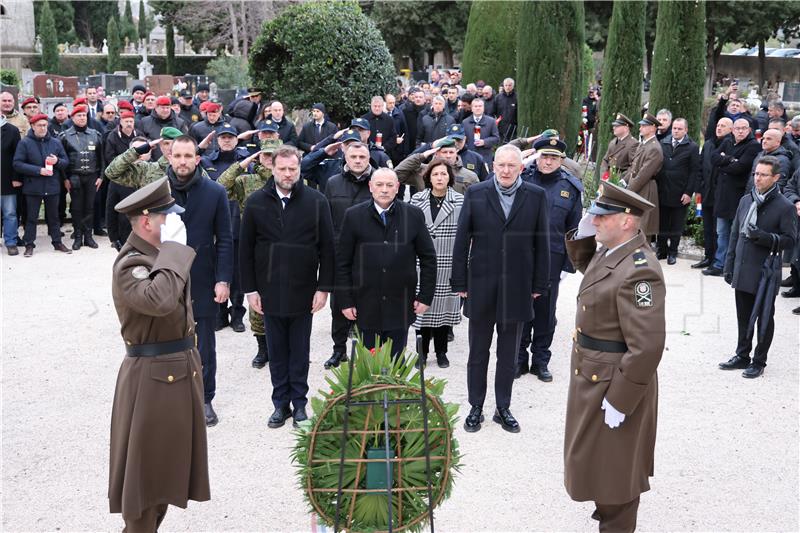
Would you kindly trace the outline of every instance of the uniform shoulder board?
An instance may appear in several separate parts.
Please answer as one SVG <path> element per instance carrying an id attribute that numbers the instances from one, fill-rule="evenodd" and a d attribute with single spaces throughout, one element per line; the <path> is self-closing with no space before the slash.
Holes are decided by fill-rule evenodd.
<path id="1" fill-rule="evenodd" d="M 632 256 L 633 262 L 636 268 L 647 266 L 648 264 L 645 254 L 641 250 L 637 250 Z"/>

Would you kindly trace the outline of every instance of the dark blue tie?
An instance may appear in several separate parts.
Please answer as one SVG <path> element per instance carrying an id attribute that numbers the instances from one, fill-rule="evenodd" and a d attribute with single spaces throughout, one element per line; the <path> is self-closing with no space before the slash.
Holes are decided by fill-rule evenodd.
<path id="1" fill-rule="evenodd" d="M 385 227 L 387 224 L 387 215 L 386 211 L 384 211 L 380 213 L 380 215 L 384 225 Z"/>
<path id="2" fill-rule="evenodd" d="M 285 209 L 290 199 L 289 197 L 282 197 L 281 200 L 283 203 L 283 208 Z"/>

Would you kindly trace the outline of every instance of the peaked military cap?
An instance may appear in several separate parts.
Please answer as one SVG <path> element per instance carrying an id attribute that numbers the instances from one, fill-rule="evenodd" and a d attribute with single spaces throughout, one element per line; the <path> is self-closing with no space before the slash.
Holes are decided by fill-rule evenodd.
<path id="1" fill-rule="evenodd" d="M 360 118 L 356 118 L 351 120 L 351 128 L 358 128 L 369 131 L 371 128 L 369 123 L 366 119 Z"/>
<path id="2" fill-rule="evenodd" d="M 238 131 L 230 124 L 226 122 L 216 129 L 216 135 L 218 136 L 227 134 L 231 135 L 236 136 L 238 135 Z"/>
<path id="3" fill-rule="evenodd" d="M 450 126 L 448 130 L 448 135 L 456 139 L 462 139 L 466 138 L 464 130 L 463 125 L 459 124 L 455 124 Z"/>
<path id="4" fill-rule="evenodd" d="M 656 117 L 649 113 L 644 113 L 642 120 L 639 121 L 639 125 L 650 125 L 658 127 L 660 124 Z"/>
<path id="5" fill-rule="evenodd" d="M 259 132 L 278 132 L 279 130 L 278 125 L 273 121 L 269 119 L 261 122 L 258 128 Z"/>
<path id="6" fill-rule="evenodd" d="M 623 114 L 617 113 L 613 121 L 611 125 L 618 126 L 626 125 L 632 128 L 634 125 L 633 121 Z"/>
<path id="7" fill-rule="evenodd" d="M 346 130 L 339 141 L 343 143 L 350 141 L 361 141 L 361 137 L 359 133 L 351 128 Z"/>
<path id="8" fill-rule="evenodd" d="M 152 213 L 163 214 L 175 213 L 179 214 L 184 212 L 183 208 L 175 203 L 173 196 L 172 198 L 169 182 L 167 177 L 163 177 L 137 190 L 115 205 L 115 210 L 120 213 L 130 216 L 147 215 Z"/>
<path id="9" fill-rule="evenodd" d="M 542 137 L 533 144 L 533 148 L 540 154 L 546 155 L 555 155 L 561 157 L 566 157 L 566 143 L 555 137 Z"/>
<path id="10" fill-rule="evenodd" d="M 641 216 L 647 211 L 655 207 L 652 203 L 636 193 L 613 184 L 609 182 L 603 182 L 598 190 L 598 197 L 592 204 L 587 212 L 596 215 L 609 215 L 621 213 L 626 213 Z"/>

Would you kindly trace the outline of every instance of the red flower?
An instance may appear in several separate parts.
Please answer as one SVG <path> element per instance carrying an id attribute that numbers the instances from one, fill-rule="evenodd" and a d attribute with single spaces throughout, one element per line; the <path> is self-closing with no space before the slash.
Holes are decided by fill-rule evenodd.
<path id="1" fill-rule="evenodd" d="M 369 350 L 372 355 L 374 356 L 376 353 L 376 349 L 374 348 L 372 348 Z"/>

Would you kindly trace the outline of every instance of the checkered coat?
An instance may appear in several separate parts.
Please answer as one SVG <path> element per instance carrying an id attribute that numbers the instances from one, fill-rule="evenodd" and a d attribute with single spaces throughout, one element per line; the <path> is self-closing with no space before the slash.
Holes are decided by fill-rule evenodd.
<path id="1" fill-rule="evenodd" d="M 431 189 L 426 189 L 414 195 L 410 203 L 423 211 L 427 227 L 431 235 L 436 252 L 437 264 L 437 274 L 435 292 L 431 307 L 424 315 L 418 316 L 413 325 L 415 329 L 426 327 L 452 326 L 461 322 L 461 306 L 460 297 L 452 291 L 450 281 L 452 266 L 453 249 L 459 216 L 464 197 L 449 186 L 445 199 L 435 220 L 431 217 L 430 199 Z"/>

